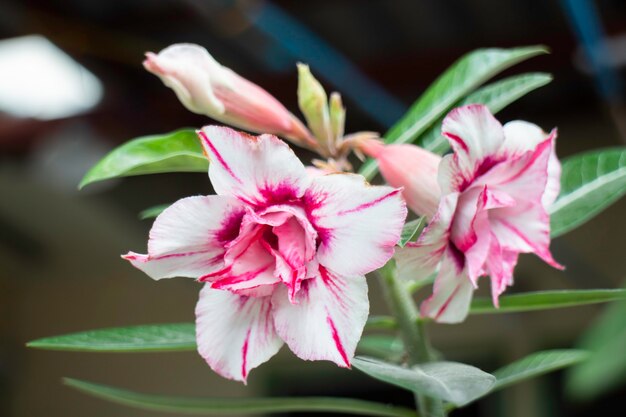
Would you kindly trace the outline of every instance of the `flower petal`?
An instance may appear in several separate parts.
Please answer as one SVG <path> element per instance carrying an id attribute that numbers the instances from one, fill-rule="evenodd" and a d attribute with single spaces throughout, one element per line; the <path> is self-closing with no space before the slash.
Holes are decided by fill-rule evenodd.
<path id="1" fill-rule="evenodd" d="M 312 184 L 305 196 L 305 207 L 321 241 L 318 251 L 318 259 L 320 264 L 343 276 L 363 275 L 384 265 L 392 257 L 395 244 L 399 239 L 407 212 L 406 206 L 400 194 L 401 190 L 379 186 L 369 186 L 360 175 L 349 174 L 332 174 L 312 179 Z"/>
<path id="2" fill-rule="evenodd" d="M 548 178 L 545 191 L 542 198 L 542 202 L 546 208 L 555 201 L 560 191 L 560 182 L 561 166 L 556 154 L 556 141 L 557 133 L 556 129 L 552 130 L 549 135 L 536 125 L 523 121 L 514 121 L 506 123 L 503 127 L 505 136 L 505 140 L 500 152 L 505 152 L 511 155 L 519 156 L 525 152 L 533 150 L 542 142 L 550 138 L 552 144 L 552 148 L 548 164 Z"/>
<path id="3" fill-rule="evenodd" d="M 468 204 L 475 205 L 476 209 L 474 216 L 469 223 L 465 222 L 465 227 L 469 227 L 469 234 L 475 238 L 471 246 L 465 248 L 457 244 L 457 247 L 464 252 L 467 265 L 467 272 L 470 279 L 476 288 L 478 277 L 486 273 L 485 262 L 494 256 L 491 252 L 491 249 L 498 246 L 492 242 L 492 233 L 489 220 L 491 210 L 504 207 L 511 207 L 517 204 L 515 200 L 504 192 L 490 188 L 485 185 L 479 194 L 476 202 L 473 199 L 467 200 Z M 468 192 L 464 193 L 457 208 L 457 213 L 454 221 L 456 226 L 463 220 L 458 213 L 464 212 L 460 207 L 466 196 L 475 191 L 478 187 L 474 187 Z M 453 237 L 455 229 L 453 226 Z"/>
<path id="4" fill-rule="evenodd" d="M 204 282 L 212 282 L 212 288 L 226 290 L 234 292 L 255 288 L 262 286 L 272 286 L 281 280 L 274 275 L 275 263 L 275 259 L 269 251 L 265 248 L 261 239 L 256 239 L 249 244 L 236 258 L 223 269 L 201 277 L 200 280 Z"/>
<path id="5" fill-rule="evenodd" d="M 552 257 L 549 251 L 550 237 L 550 224 L 549 217 L 542 203 L 543 193 L 543 188 L 547 180 L 547 168 L 552 149 L 551 139 L 548 139 L 538 145 L 536 149 L 525 154 L 507 164 L 502 164 L 494 169 L 485 177 L 485 181 L 497 184 L 498 189 L 512 196 L 516 196 L 516 206 L 497 208 L 490 211 L 490 222 L 492 230 L 504 250 L 527 253 L 534 252 L 547 263 L 556 268 L 563 268 Z"/>
<path id="6" fill-rule="evenodd" d="M 426 279 L 434 273 L 445 252 L 449 242 L 450 229 L 452 220 L 456 209 L 459 193 L 453 193 L 443 197 L 440 203 L 438 210 L 428 225 L 421 234 L 416 242 L 410 242 L 406 244 L 404 248 L 397 248 L 394 257 L 396 259 L 399 277 L 404 280 L 417 280 Z"/>
<path id="7" fill-rule="evenodd" d="M 245 206 L 235 198 L 224 196 L 196 196 L 182 199 L 173 204 L 157 217 L 150 232 L 147 256 L 130 252 L 123 257 L 154 279 L 169 278 L 177 276 L 196 278 L 219 269 L 223 266 L 224 245 L 237 236 L 242 218 L 245 212 Z"/>
<path id="8" fill-rule="evenodd" d="M 207 126 L 198 132 L 204 149 L 212 162 L 209 168 L 209 176 L 216 192 L 220 195 L 233 195 L 255 207 L 292 201 L 301 197 L 308 185 L 309 179 L 304 166 L 289 147 L 275 136 L 269 135 L 251 136 L 225 127 Z"/>
<path id="9" fill-rule="evenodd" d="M 265 362 L 277 353 L 283 343 L 276 333 L 272 320 L 270 296 L 257 298 L 238 295 L 225 291 L 211 289 L 209 285 L 205 285 L 201 291 L 200 296 L 196 309 L 196 336 L 199 352 L 213 370 L 224 377 L 245 382 L 250 370 Z"/>
<path id="10" fill-rule="evenodd" d="M 367 284 L 363 276 L 344 277 L 338 276 L 320 266 L 319 276 L 302 282 L 302 286 L 297 295 L 297 303 L 293 304 L 289 301 L 286 288 L 282 288 L 273 293 L 272 302 L 276 331 L 298 357 L 305 360 L 330 360 L 342 367 L 349 367 L 369 313 L 369 302 L 367 296 Z"/>
<path id="11" fill-rule="evenodd" d="M 423 316 L 431 317 L 438 322 L 449 323 L 457 323 L 463 321 L 466 317 L 469 311 L 470 302 L 473 294 L 473 286 L 463 267 L 459 262 L 453 251 L 449 247 L 442 261 L 441 267 L 434 284 L 433 295 L 422 303 L 420 311 Z"/>
<path id="12" fill-rule="evenodd" d="M 447 137 L 454 152 L 453 158 L 455 175 L 450 176 L 454 181 L 455 188 L 459 191 L 463 191 L 464 186 L 472 182 L 474 178 L 481 175 L 498 162 L 495 157 L 504 140 L 504 133 L 501 125 L 484 105 L 473 104 L 453 109 L 445 118 L 442 125 L 442 134 Z"/>

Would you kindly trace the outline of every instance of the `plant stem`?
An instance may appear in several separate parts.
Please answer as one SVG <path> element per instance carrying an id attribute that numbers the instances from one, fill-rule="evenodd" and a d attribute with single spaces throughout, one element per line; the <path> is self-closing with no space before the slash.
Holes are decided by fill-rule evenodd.
<path id="1" fill-rule="evenodd" d="M 418 320 L 419 316 L 416 306 L 406 286 L 397 279 L 394 261 L 390 262 L 379 270 L 385 297 L 390 308 L 397 321 L 398 327 L 405 346 L 409 365 L 415 365 L 433 360 L 434 356 L 424 328 L 424 323 Z M 415 393 L 416 400 L 420 413 L 425 417 L 443 417 L 445 414 L 441 400 Z"/>

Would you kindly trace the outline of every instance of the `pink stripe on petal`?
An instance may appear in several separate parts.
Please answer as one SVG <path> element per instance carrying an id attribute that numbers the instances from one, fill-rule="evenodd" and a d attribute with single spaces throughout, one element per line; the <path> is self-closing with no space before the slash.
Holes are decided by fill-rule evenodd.
<path id="1" fill-rule="evenodd" d="M 340 277 L 320 266 L 320 275 L 303 281 L 301 290 L 297 293 L 297 303 L 293 304 L 289 301 L 286 287 L 277 289 L 271 298 L 276 331 L 298 357 L 305 360 L 330 360 L 342 367 L 349 367 L 368 315 L 369 307 L 367 296 L 367 284 L 364 277 Z"/>
<path id="2" fill-rule="evenodd" d="M 311 223 L 317 231 L 320 242 L 317 252 L 317 258 L 320 264 L 335 272 L 344 276 L 349 276 L 365 274 L 384 265 L 392 256 L 406 217 L 407 209 L 401 195 L 401 190 L 384 187 L 373 187 L 368 185 L 361 176 L 350 174 L 336 174 L 313 178 L 312 185 L 304 196 Z"/>
<path id="3" fill-rule="evenodd" d="M 344 348 L 340 338 L 333 320 L 328 314 L 326 320 L 331 329 L 332 337 L 335 344 L 337 350 L 341 356 L 345 364 L 345 367 L 349 368 L 351 367 L 350 360 L 347 355 Z"/>
<path id="4" fill-rule="evenodd" d="M 220 153 L 215 147 L 211 141 L 205 133 L 201 130 L 197 130 L 196 132 L 199 136 L 204 144 L 210 149 L 212 155 L 216 158 L 219 163 L 230 175 L 234 180 L 240 184 L 243 184 L 243 182 L 233 171 L 229 165 L 224 159 Z M 248 135 L 252 141 L 253 137 Z M 244 135 L 243 132 L 239 134 Z"/>
<path id="5" fill-rule="evenodd" d="M 244 381 L 246 381 L 248 373 L 247 364 L 247 360 L 248 350 L 250 335 L 251 330 L 249 328 L 242 347 L 242 361 L 241 374 Z"/>
<path id="6" fill-rule="evenodd" d="M 509 231 L 515 235 L 527 245 L 536 254 L 543 260 L 550 265 L 555 268 L 564 271 L 565 267 L 554 260 L 552 256 L 547 247 L 542 247 L 538 245 L 534 242 L 529 239 L 525 234 L 512 224 L 506 220 L 500 219 L 499 222 L 506 227 Z M 549 230 L 547 233 L 549 234 Z"/>
<path id="7" fill-rule="evenodd" d="M 360 212 L 361 211 L 372 207 L 398 194 L 403 190 L 400 189 L 395 189 L 387 194 L 372 201 L 365 203 L 353 208 L 345 210 L 339 211 L 336 215 L 342 215 Z"/>
<path id="8" fill-rule="evenodd" d="M 198 351 L 212 369 L 223 377 L 245 382 L 251 370 L 268 360 L 277 353 L 283 343 L 276 333 L 271 319 L 271 305 L 269 297 L 254 297 L 242 296 L 225 291 L 211 289 L 207 283 L 202 289 L 196 309 L 196 335 Z"/>
<path id="9" fill-rule="evenodd" d="M 444 303 L 440 308 L 435 315 L 434 319 L 439 320 L 446 312 L 450 304 L 458 293 L 461 288 L 463 282 L 459 282 L 456 286 L 452 292 L 448 297 Z"/>
<path id="10" fill-rule="evenodd" d="M 458 135 L 447 132 L 443 134 L 448 138 L 452 140 L 460 146 L 465 152 L 469 152 L 469 149 L 467 145 L 464 140 L 460 137 Z"/>

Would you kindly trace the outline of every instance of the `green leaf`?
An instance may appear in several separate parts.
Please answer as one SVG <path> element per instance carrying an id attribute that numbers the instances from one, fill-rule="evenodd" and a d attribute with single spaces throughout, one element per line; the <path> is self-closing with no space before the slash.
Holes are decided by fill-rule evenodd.
<path id="1" fill-rule="evenodd" d="M 559 236 L 589 220 L 621 197 L 626 193 L 626 147 L 619 147 L 592 151 L 577 155 L 564 160 L 562 165 L 561 188 L 560 196 L 549 209 L 551 216 L 551 231 L 552 237 Z"/>
<path id="2" fill-rule="evenodd" d="M 569 349 L 563 349 L 559 350 L 550 350 L 534 353 L 520 360 L 514 362 L 492 373 L 496 378 L 496 382 L 491 391 L 492 392 L 522 381 L 583 362 L 589 357 L 589 352 L 583 350 Z"/>
<path id="3" fill-rule="evenodd" d="M 98 329 L 58 336 L 43 338 L 27 343 L 28 347 L 51 350 L 102 352 L 135 352 L 158 351 L 187 351 L 196 349 L 195 332 L 195 323 L 177 323 L 175 324 L 156 324 Z M 366 325 L 367 330 L 387 330 L 396 328 L 395 320 L 388 316 L 370 316 Z"/>
<path id="4" fill-rule="evenodd" d="M 626 382 L 626 326 L 626 302 L 612 304 L 601 317 L 589 327 L 578 344 L 579 347 L 590 351 L 590 356 L 588 360 L 572 368 L 566 376 L 566 392 L 569 397 L 579 400 L 592 400 L 609 391 L 618 387 Z"/>
<path id="5" fill-rule="evenodd" d="M 172 204 L 160 204 L 162 205 L 158 205 L 150 207 L 140 212 L 139 215 L 140 220 L 144 220 L 148 219 L 155 218 L 159 215 L 167 208 Z"/>
<path id="6" fill-rule="evenodd" d="M 387 330 L 396 329 L 397 325 L 395 319 L 390 316 L 382 316 L 372 315 L 368 317 L 365 328 L 367 330 Z"/>
<path id="7" fill-rule="evenodd" d="M 203 154 L 201 145 L 193 129 L 183 129 L 165 134 L 146 136 L 131 140 L 114 149 L 89 170 L 80 183 L 79 189 L 91 183 L 112 178 L 137 175 L 172 172 L 208 172 L 208 160 Z"/>
<path id="8" fill-rule="evenodd" d="M 87 394 L 116 403 L 141 409 L 177 413 L 215 415 L 284 413 L 291 412 L 305 412 L 350 414 L 387 417 L 418 417 L 413 410 L 374 402 L 344 398 L 320 397 L 257 398 L 198 398 L 165 396 L 144 394 L 104 385 L 68 378 L 64 378 L 65 384 Z"/>
<path id="9" fill-rule="evenodd" d="M 552 75 L 545 73 L 528 73 L 520 75 L 513 76 L 487 85 L 475 91 L 453 106 L 458 107 L 470 104 L 477 103 L 484 104 L 495 114 L 507 106 L 530 92 L 547 84 L 552 80 Z M 447 140 L 441 136 L 441 125 L 443 121 L 443 117 L 441 117 L 422 135 L 417 139 L 417 144 L 434 153 L 443 154 L 449 149 L 449 144 Z"/>
<path id="10" fill-rule="evenodd" d="M 400 241 L 398 242 L 398 246 L 403 247 L 410 241 L 412 241 L 414 237 L 417 237 L 426 224 L 426 217 L 421 217 L 408 222 L 404 226 L 402 231 Z"/>
<path id="11" fill-rule="evenodd" d="M 99 329 L 40 339 L 27 343 L 28 347 L 52 350 L 104 352 L 134 352 L 157 351 L 187 351 L 196 349 L 195 332 L 195 325 L 191 323 L 179 323 L 177 324 L 159 324 Z"/>
<path id="12" fill-rule="evenodd" d="M 482 396 L 490 390 L 495 382 L 495 377 L 479 369 L 469 365 L 453 362 L 431 362 L 408 368 L 370 358 L 356 357 L 353 361 L 354 367 L 374 378 L 382 381 L 417 393 L 451 402 L 456 406 L 462 406 Z"/>
<path id="13" fill-rule="evenodd" d="M 622 289 L 595 289 L 593 290 L 562 290 L 531 292 L 509 295 L 500 297 L 499 301 L 500 307 L 498 308 L 494 307 L 490 298 L 474 298 L 470 308 L 470 314 L 487 314 L 521 312 L 569 307 L 626 299 L 626 290 Z"/>
<path id="14" fill-rule="evenodd" d="M 380 334 L 375 334 L 373 335 L 366 335 L 362 337 L 357 346 L 357 350 L 360 354 L 393 361 L 399 361 L 404 355 L 404 345 L 401 339 L 395 336 Z"/>
<path id="15" fill-rule="evenodd" d="M 413 141 L 441 117 L 456 103 L 489 79 L 504 70 L 520 62 L 540 54 L 544 54 L 548 52 L 546 48 L 541 45 L 508 49 L 501 49 L 493 48 L 476 50 L 465 55 L 444 72 L 422 95 L 411 107 L 408 111 L 385 135 L 386 143 L 408 143 Z M 359 172 L 368 179 L 372 178 L 377 170 L 375 162 L 369 159 L 361 168 Z"/>

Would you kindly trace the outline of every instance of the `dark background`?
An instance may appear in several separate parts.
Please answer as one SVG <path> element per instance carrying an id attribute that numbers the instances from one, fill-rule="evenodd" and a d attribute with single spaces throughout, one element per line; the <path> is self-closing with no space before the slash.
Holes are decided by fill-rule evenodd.
<path id="1" fill-rule="evenodd" d="M 553 51 L 508 70 L 502 76 L 527 71 L 550 71 L 556 80 L 498 113 L 499 120 L 525 119 L 548 129 L 559 127 L 558 153 L 562 157 L 593 148 L 623 144 L 626 119 L 619 80 L 623 79 L 626 48 L 614 49 L 617 64 L 610 69 L 618 82 L 608 83 L 590 73 L 573 26 L 561 1 L 472 0 L 456 1 L 183 1 L 3 0 L 0 4 L 0 39 L 36 34 L 44 36 L 96 75 L 104 85 L 104 96 L 98 107 L 83 115 L 54 120 L 21 119 L 0 113 L 0 415 L 17 417 L 106 416 L 148 416 L 157 414 L 125 408 L 79 394 L 59 384 L 63 375 L 149 392 L 206 396 L 341 395 L 411 404 L 411 396 L 363 376 L 325 363 L 299 362 L 285 347 L 277 358 L 252 373 L 248 387 L 218 378 L 195 353 L 128 355 L 65 353 L 26 350 L 24 342 L 40 337 L 101 327 L 191 320 L 199 286 L 190 280 L 179 279 L 154 282 L 119 259 L 120 252 L 144 250 L 150 221 L 138 221 L 137 212 L 152 205 L 173 202 L 180 197 L 211 192 L 206 174 L 176 174 L 136 177 L 95 185 L 78 193 L 76 185 L 86 170 L 108 150 L 132 137 L 210 123 L 209 119 L 187 112 L 169 89 L 140 66 L 145 51 L 157 51 L 177 41 L 203 44 L 218 61 L 267 89 L 297 115 L 295 62 L 306 61 L 328 90 L 341 91 L 348 109 L 347 131 L 368 130 L 385 131 L 436 77 L 459 56 L 477 47 L 545 44 Z M 453 360 L 466 361 L 489 371 L 538 349 L 571 347 L 603 308 L 592 306 L 546 312 L 472 317 L 462 326 L 437 326 L 431 330 L 436 347 Z M 568 267 L 565 272 L 554 271 L 530 255 L 521 258 L 513 291 L 549 289 L 618 287 L 626 275 L 624 200 L 579 229 L 553 242 L 555 258 Z M 564 399 L 560 372 L 507 390 L 457 413 L 461 416 L 596 416 L 624 405 L 625 390 L 614 390 L 592 403 L 575 404 Z M 622 0 L 594 1 L 607 37 L 626 36 L 626 3 Z M 373 313 L 385 312 L 374 278 L 370 281 Z"/>

